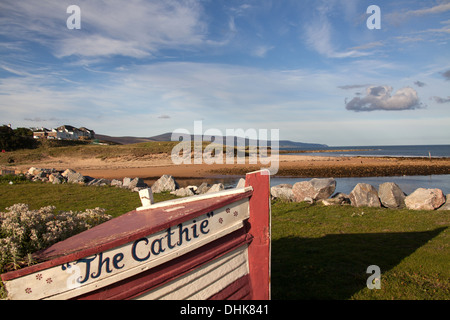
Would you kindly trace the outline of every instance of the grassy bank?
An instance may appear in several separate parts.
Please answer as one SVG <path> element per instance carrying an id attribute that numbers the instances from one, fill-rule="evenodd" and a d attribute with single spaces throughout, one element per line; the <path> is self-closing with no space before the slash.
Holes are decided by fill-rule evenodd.
<path id="1" fill-rule="evenodd" d="M 277 201 L 272 203 L 272 299 L 450 299 L 450 236 L 449 232 L 450 220 L 449 211 L 426 211 L 392 210 L 377 208 L 327 207 L 302 203 L 286 203 Z M 87 208 L 101 207 L 106 209 L 106 213 L 117 216 L 140 206 L 138 195 L 130 191 L 112 187 L 98 187 L 74 185 L 56 185 L 41 183 L 18 182 L 12 185 L 0 183 L 0 211 L 15 203 L 28 203 L 31 209 L 54 204 L 58 210 L 83 210 Z M 366 272 L 368 265 L 378 265 L 381 270 L 381 290 L 368 290 L 365 282 L 369 276 Z M 174 197 L 169 194 L 155 195 L 155 201 L 161 201 Z"/>
<path id="2" fill-rule="evenodd" d="M 86 142 L 72 141 L 62 141 L 42 140 L 37 148 L 33 149 L 22 149 L 4 153 L 0 153 L 0 165 L 7 166 L 26 164 L 30 164 L 52 158 L 56 158 L 91 159 L 115 159 L 125 157 L 129 160 L 132 159 L 138 159 L 154 155 L 163 154 L 170 156 L 172 151 L 180 142 L 176 141 L 164 141 L 146 142 L 123 145 L 105 145 L 91 144 Z M 209 142 L 202 142 L 202 151 L 212 143 Z M 194 151 L 194 142 L 191 142 L 191 150 Z M 227 151 L 224 145 L 222 148 L 224 154 Z M 237 155 L 237 149 L 234 147 L 234 154 Z M 182 154 L 183 149 L 179 148 Z M 245 154 L 248 156 L 248 149 Z"/>
<path id="3" fill-rule="evenodd" d="M 125 145 L 98 145 L 78 143 L 57 144 L 58 141 L 44 141 L 37 149 L 23 149 L 4 153 L 0 153 L 0 165 L 16 165 L 36 162 L 50 158 L 66 157 L 82 159 L 97 158 L 102 159 L 115 158 L 123 156 L 135 157 L 137 158 L 150 155 L 165 153 L 170 154 L 171 150 L 178 142 L 148 142 Z"/>

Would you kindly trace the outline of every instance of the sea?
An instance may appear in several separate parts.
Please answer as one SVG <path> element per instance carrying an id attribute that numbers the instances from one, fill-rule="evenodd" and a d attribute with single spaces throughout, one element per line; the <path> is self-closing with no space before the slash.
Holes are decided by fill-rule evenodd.
<path id="1" fill-rule="evenodd" d="M 310 150 L 307 148 L 280 148 L 280 150 L 289 151 L 289 150 L 296 151 L 302 151 L 301 155 L 326 156 L 354 156 L 385 157 L 423 157 L 442 158 L 440 157 L 449 158 L 450 156 L 450 145 L 400 145 L 398 146 L 337 146 L 322 148 L 320 149 L 326 152 Z M 291 153 L 295 155 L 299 153 Z"/>
<path id="2" fill-rule="evenodd" d="M 450 145 L 402 145 L 394 146 L 336 146 L 324 148 L 317 152 L 313 150 L 303 149 L 293 149 L 285 148 L 280 150 L 297 150 L 306 151 L 301 155 L 337 157 L 347 156 L 352 157 L 403 157 L 412 158 L 416 157 L 423 158 L 450 158 Z M 399 176 L 367 177 L 335 178 L 337 184 L 335 192 L 350 193 L 356 184 L 361 182 L 370 184 L 377 188 L 381 184 L 385 182 L 395 182 L 408 195 L 418 188 L 439 188 L 446 194 L 450 194 L 450 174 L 443 175 L 411 176 Z M 283 183 L 287 183 L 291 184 L 299 181 L 310 180 L 310 178 L 296 178 L 273 177 L 271 180 L 271 185 L 275 185 Z M 321 152 L 322 150 L 329 152 Z M 300 153 L 292 153 L 297 155 Z"/>
<path id="3" fill-rule="evenodd" d="M 327 156 L 370 157 L 399 157 L 450 158 L 450 145 L 401 145 L 397 146 L 336 146 L 321 148 L 322 151 L 315 151 L 311 149 L 303 148 L 279 148 L 283 150 L 301 151 L 305 153 L 291 153 L 294 155 Z M 450 173 L 441 175 L 411 176 L 393 176 L 361 177 L 335 178 L 337 183 L 335 192 L 350 193 L 357 183 L 368 183 L 378 189 L 379 185 L 385 182 L 395 182 L 408 195 L 418 188 L 439 188 L 446 194 L 450 194 Z M 230 188 L 235 186 L 241 177 L 237 176 L 221 176 L 208 178 L 208 183 L 213 183 L 222 182 L 226 187 Z M 312 179 L 313 178 L 304 178 L 273 176 L 271 179 L 271 187 L 283 183 L 291 184 Z M 196 184 L 196 181 L 185 182 L 187 183 Z"/>

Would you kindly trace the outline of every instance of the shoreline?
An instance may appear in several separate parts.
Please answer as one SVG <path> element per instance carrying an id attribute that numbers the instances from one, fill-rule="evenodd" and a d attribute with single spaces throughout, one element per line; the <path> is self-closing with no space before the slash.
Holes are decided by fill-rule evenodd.
<path id="1" fill-rule="evenodd" d="M 126 177 L 138 177 L 148 180 L 156 179 L 165 174 L 171 175 L 180 179 L 217 178 L 235 176 L 244 176 L 246 173 L 270 167 L 271 163 L 262 165 L 258 164 L 248 164 L 248 160 L 243 164 L 225 164 L 194 164 L 186 164 L 176 165 L 172 163 L 170 155 L 164 154 L 160 154 L 149 157 L 131 157 L 127 156 L 103 159 L 95 158 L 70 158 L 60 157 L 47 159 L 9 167 L 18 171 L 25 171 L 32 167 L 63 169 L 70 168 L 85 175 L 98 178 L 115 179 Z M 279 171 L 273 176 L 278 177 L 318 178 L 325 177 L 359 177 L 433 175 L 450 174 L 450 158 L 435 158 L 387 157 L 331 156 L 287 155 L 279 154 Z"/>

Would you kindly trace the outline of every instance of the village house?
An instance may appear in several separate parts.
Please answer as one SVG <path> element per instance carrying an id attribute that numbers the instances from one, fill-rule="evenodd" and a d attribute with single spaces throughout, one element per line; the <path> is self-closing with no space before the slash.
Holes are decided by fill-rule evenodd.
<path id="1" fill-rule="evenodd" d="M 89 140 L 95 138 L 95 132 L 92 130 L 84 127 L 76 128 L 70 125 L 64 125 L 50 130 L 46 128 L 41 128 L 33 130 L 33 137 L 36 139 L 43 139 L 48 138 L 46 139 L 65 140 Z"/>

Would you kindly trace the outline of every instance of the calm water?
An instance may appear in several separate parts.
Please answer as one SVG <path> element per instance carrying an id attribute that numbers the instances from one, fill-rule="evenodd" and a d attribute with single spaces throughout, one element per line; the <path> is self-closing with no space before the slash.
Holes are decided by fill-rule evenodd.
<path id="1" fill-rule="evenodd" d="M 314 152 L 300 153 L 303 155 L 330 156 L 375 156 L 380 157 L 384 156 L 393 157 L 430 157 L 450 157 L 450 145 L 409 145 L 405 146 L 340 146 L 324 148 L 324 150 L 344 150 L 346 151 L 328 152 Z M 281 148 L 281 150 L 308 150 L 306 149 L 293 149 Z"/>

